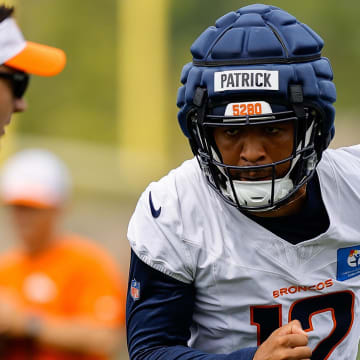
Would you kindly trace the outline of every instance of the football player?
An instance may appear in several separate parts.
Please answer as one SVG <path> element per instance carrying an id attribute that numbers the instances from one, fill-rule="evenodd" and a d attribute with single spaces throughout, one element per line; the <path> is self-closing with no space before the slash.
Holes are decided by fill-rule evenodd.
<path id="1" fill-rule="evenodd" d="M 288 13 L 274 6 L 255 4 L 224 15 L 200 35 L 191 48 L 193 61 L 184 67 L 181 77 L 182 86 L 178 91 L 179 122 L 195 156 L 157 182 L 150 184 L 141 197 L 129 225 L 128 236 L 132 248 L 127 309 L 128 346 L 131 359 L 239 359 L 243 360 L 316 359 L 356 359 L 359 336 L 359 277 L 360 233 L 358 217 L 360 209 L 360 147 L 356 146 L 334 150 L 327 149 L 334 134 L 334 124 L 336 92 L 329 60 L 321 56 L 324 41 L 314 31 Z"/>

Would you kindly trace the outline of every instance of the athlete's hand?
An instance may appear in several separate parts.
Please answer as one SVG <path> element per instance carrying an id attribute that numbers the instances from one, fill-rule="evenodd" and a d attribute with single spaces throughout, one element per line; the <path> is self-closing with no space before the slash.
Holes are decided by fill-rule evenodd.
<path id="1" fill-rule="evenodd" d="M 308 335 L 302 328 L 300 323 L 298 320 L 294 320 L 289 323 L 279 328 L 272 333 L 262 345 L 260 345 L 254 356 L 253 360 L 310 360 L 313 351 L 307 346 L 308 342 Z"/>

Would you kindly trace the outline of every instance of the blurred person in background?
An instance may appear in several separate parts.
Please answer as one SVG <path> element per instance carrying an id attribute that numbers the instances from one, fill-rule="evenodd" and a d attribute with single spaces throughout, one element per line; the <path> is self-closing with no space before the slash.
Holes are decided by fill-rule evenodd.
<path id="1" fill-rule="evenodd" d="M 29 82 L 29 74 L 34 74 L 42 76 L 52 76 L 61 72 L 65 65 L 66 61 L 66 57 L 63 51 L 59 49 L 31 42 L 26 42 L 20 30 L 12 16 L 14 8 L 0 5 L 0 108 L 0 136 L 4 135 L 5 131 L 5 126 L 9 124 L 13 113 L 26 111 L 27 105 L 23 97 Z"/>
<path id="2" fill-rule="evenodd" d="M 69 196 L 70 178 L 65 165 L 52 153 L 39 149 L 29 149 L 17 153 L 6 162 L 3 168 L 0 186 L 2 199 L 9 209 L 20 244 L 0 257 L 0 358 L 13 359 L 107 359 L 119 347 L 119 342 L 123 338 L 125 298 L 125 284 L 113 261 L 103 249 L 88 240 L 75 235 L 65 235 L 59 230 L 58 223 L 66 202 Z"/>

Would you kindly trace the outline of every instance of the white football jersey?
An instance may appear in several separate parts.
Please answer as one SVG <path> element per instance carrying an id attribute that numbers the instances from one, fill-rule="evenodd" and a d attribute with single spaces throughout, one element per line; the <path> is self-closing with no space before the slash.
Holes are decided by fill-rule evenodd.
<path id="1" fill-rule="evenodd" d="M 299 319 L 309 335 L 309 345 L 313 350 L 313 359 L 356 359 L 360 330 L 359 306 L 360 288 L 360 145 L 341 149 L 325 151 L 318 168 L 322 196 L 330 221 L 328 230 L 315 238 L 293 245 L 254 222 L 234 207 L 225 203 L 208 185 L 195 159 L 187 161 L 156 183 L 151 183 L 142 195 L 129 225 L 128 236 L 132 248 L 139 258 L 151 267 L 185 283 L 194 283 L 196 290 L 196 298 L 189 346 L 211 353 L 229 353 L 244 347 L 257 346 L 275 329 L 293 319 Z"/>

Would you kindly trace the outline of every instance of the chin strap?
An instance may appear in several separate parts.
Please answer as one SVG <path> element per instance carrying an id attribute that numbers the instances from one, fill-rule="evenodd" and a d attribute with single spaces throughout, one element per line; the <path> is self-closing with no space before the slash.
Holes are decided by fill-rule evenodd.
<path id="1" fill-rule="evenodd" d="M 197 87 L 194 94 L 193 101 L 193 110 L 189 113 L 188 122 L 188 129 L 190 129 L 190 133 L 189 142 L 193 153 L 197 159 L 200 167 L 210 183 L 214 183 L 215 182 L 211 179 L 216 175 L 211 172 L 206 155 L 211 151 L 211 146 L 206 143 L 202 128 L 199 125 L 204 121 L 206 113 L 207 105 L 207 90 L 201 87 Z"/>
<path id="2" fill-rule="evenodd" d="M 256 207 L 260 207 L 259 211 L 263 211 L 268 210 L 274 207 L 274 204 L 286 197 L 294 187 L 292 180 L 287 175 L 282 178 L 275 180 L 273 186 L 272 180 L 260 181 L 242 181 L 232 180 L 233 190 L 229 180 L 227 181 L 227 194 L 234 202 L 238 202 L 242 206 L 249 207 L 249 211 L 253 207 L 256 211 Z M 273 200 L 271 201 L 272 196 Z"/>
<path id="3" fill-rule="evenodd" d="M 201 150 L 204 146 L 199 132 L 198 122 L 204 117 L 206 109 L 205 108 L 205 104 L 207 96 L 207 92 L 205 88 L 197 87 L 194 94 L 193 101 L 193 105 L 194 105 L 193 109 L 189 112 L 187 121 L 188 123 L 187 127 L 190 129 L 189 133 L 190 137 L 189 138 L 189 142 L 193 153 L 197 158 L 199 154 L 199 147 Z"/>
<path id="4" fill-rule="evenodd" d="M 305 110 L 304 107 L 304 103 L 303 90 L 302 85 L 298 84 L 290 84 L 289 87 L 290 101 L 292 105 L 294 111 L 299 120 L 302 120 L 306 118 Z"/>

